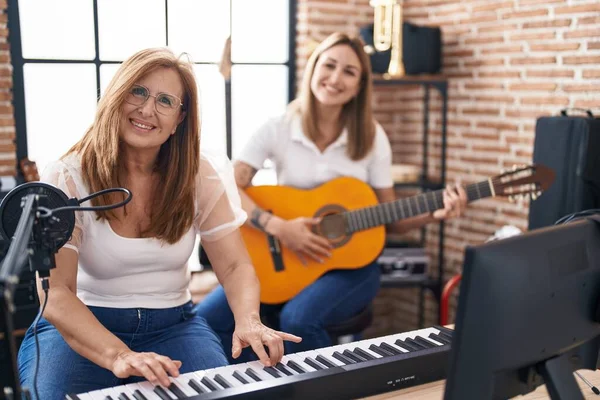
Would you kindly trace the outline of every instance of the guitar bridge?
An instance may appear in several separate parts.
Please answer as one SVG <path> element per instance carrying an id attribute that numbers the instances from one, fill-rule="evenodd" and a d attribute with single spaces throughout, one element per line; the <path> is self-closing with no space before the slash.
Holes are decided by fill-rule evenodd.
<path id="1" fill-rule="evenodd" d="M 275 270 L 277 272 L 284 271 L 285 268 L 284 265 L 281 251 L 281 247 L 279 241 L 275 236 L 267 234 L 267 238 L 269 246 L 269 249 Z"/>

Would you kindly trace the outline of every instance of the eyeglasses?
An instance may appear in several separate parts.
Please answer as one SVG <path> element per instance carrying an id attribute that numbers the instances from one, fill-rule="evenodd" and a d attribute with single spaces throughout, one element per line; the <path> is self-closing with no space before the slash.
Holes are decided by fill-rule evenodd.
<path id="1" fill-rule="evenodd" d="M 155 95 L 150 94 L 149 88 L 139 85 L 134 85 L 129 91 L 125 99 L 127 103 L 138 106 L 145 104 L 149 97 L 155 97 L 155 109 L 159 114 L 170 116 L 175 114 L 179 108 L 183 106 L 183 104 L 179 98 L 173 95 L 162 93 Z"/>

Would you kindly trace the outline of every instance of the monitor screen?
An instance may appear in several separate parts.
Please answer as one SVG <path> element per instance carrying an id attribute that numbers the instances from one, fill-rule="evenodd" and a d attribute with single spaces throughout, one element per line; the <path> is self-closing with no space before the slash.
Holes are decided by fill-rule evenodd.
<path id="1" fill-rule="evenodd" d="M 541 384 L 548 383 L 549 392 L 570 393 L 574 390 L 581 396 L 572 372 L 582 368 L 595 369 L 597 364 L 600 327 L 596 317 L 600 290 L 600 223 L 592 219 L 584 219 L 572 223 L 535 230 L 519 236 L 466 249 L 465 259 L 445 395 L 446 400 L 507 398 L 532 391 Z"/>

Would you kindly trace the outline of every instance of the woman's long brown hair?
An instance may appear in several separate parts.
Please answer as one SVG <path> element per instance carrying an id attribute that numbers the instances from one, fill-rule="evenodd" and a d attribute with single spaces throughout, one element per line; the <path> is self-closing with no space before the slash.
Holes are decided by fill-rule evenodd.
<path id="1" fill-rule="evenodd" d="M 140 51 L 125 61 L 118 70 L 106 89 L 104 96 L 99 101 L 94 121 L 81 140 L 74 145 L 66 154 L 75 153 L 81 157 L 83 179 L 92 193 L 105 189 L 121 186 L 119 180 L 120 153 L 119 148 L 119 132 L 122 115 L 122 104 L 131 87 L 147 74 L 158 68 L 171 68 L 179 74 L 184 88 L 183 110 L 187 113 L 176 131 L 160 148 L 154 171 L 160 175 L 160 189 L 155 191 L 153 200 L 150 225 L 142 235 L 157 238 L 172 244 L 178 241 L 191 227 L 195 212 L 194 202 L 196 189 L 196 182 L 200 161 L 199 139 L 200 135 L 200 121 L 196 81 L 190 62 L 177 57 L 167 48 L 154 48 Z M 122 200 L 121 195 L 99 196 L 92 200 L 93 205 L 107 205 Z M 115 211 L 98 211 L 98 218 L 108 220 L 116 217 Z"/>
<path id="2" fill-rule="evenodd" d="M 341 117 L 348 132 L 347 154 L 353 160 L 360 160 L 368 154 L 373 145 L 375 133 L 375 124 L 372 111 L 372 77 L 370 60 L 364 49 L 364 44 L 361 39 L 337 32 L 330 35 L 317 46 L 309 58 L 305 69 L 299 97 L 291 106 L 292 110 L 301 110 L 303 133 L 315 142 L 319 134 L 316 111 L 316 100 L 310 86 L 316 64 L 321 54 L 330 48 L 339 45 L 349 45 L 359 58 L 362 70 L 361 76 L 360 89 L 357 95 L 343 106 Z"/>

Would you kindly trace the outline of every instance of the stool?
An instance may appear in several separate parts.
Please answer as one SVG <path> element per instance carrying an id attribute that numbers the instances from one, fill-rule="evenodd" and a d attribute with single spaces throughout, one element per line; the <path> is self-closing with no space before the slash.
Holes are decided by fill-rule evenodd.
<path id="1" fill-rule="evenodd" d="M 333 344 L 335 345 L 354 341 L 356 336 L 361 335 L 371 324 L 373 320 L 373 314 L 372 305 L 370 304 L 356 315 L 347 320 L 335 325 L 326 326 L 326 329 L 330 336 Z"/>
<path id="2" fill-rule="evenodd" d="M 350 342 L 355 340 L 355 336 L 359 335 L 370 326 L 373 320 L 373 314 L 372 305 L 370 304 L 356 315 L 338 324 L 326 326 L 326 330 L 331 338 L 333 345 Z M 279 329 L 279 312 L 268 312 L 260 316 L 264 324 L 274 329 Z"/>

